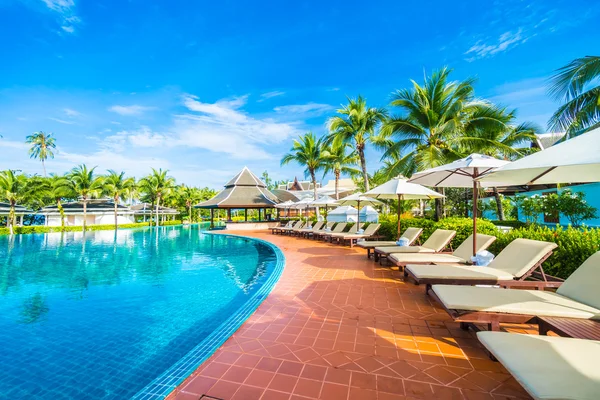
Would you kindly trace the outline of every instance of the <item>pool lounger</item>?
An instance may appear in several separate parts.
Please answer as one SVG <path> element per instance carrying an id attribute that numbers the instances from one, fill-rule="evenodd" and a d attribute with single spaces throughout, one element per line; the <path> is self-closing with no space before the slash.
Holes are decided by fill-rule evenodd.
<path id="1" fill-rule="evenodd" d="M 381 261 L 383 258 L 387 258 L 389 254 L 396 253 L 419 253 L 423 252 L 430 253 L 435 253 L 440 252 L 449 245 L 452 240 L 456 235 L 456 231 L 452 230 L 448 230 L 436 229 L 421 246 L 400 246 L 396 245 L 392 246 L 375 247 L 374 252 L 374 257 L 375 261 Z"/>
<path id="2" fill-rule="evenodd" d="M 357 246 L 367 250 L 367 257 L 371 259 L 372 251 L 375 247 L 381 247 L 396 246 L 398 241 L 370 241 L 366 240 L 368 241 L 363 241 L 356 244 Z M 420 236 L 423 230 L 422 228 L 408 227 L 404 232 L 401 237 L 408 240 L 408 246 L 411 246 Z"/>

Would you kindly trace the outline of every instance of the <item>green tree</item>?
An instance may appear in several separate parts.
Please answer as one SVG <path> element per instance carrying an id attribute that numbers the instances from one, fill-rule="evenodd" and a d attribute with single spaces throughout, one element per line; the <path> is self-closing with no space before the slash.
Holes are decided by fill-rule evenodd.
<path id="1" fill-rule="evenodd" d="M 394 157 L 402 163 L 397 164 L 396 172 L 409 176 L 418 171 L 439 166 L 463 157 L 463 148 L 472 132 L 490 129 L 503 129 L 504 123 L 496 118 L 496 111 L 491 103 L 475 98 L 473 85 L 475 79 L 469 79 L 459 82 L 449 80 L 451 69 L 443 68 L 426 77 L 423 86 L 412 80 L 412 88 L 397 90 L 393 95 L 391 105 L 399 111 L 398 115 L 390 116 L 382 128 L 382 137 L 390 142 L 382 158 Z M 439 219 L 442 214 L 442 202 L 436 198 L 435 218 Z"/>
<path id="2" fill-rule="evenodd" d="M 566 138 L 575 136 L 600 126 L 600 56 L 585 56 L 574 60 L 558 70 L 552 78 L 550 90 L 551 96 L 565 103 L 553 114 L 549 122 L 550 129 L 566 132 Z"/>
<path id="3" fill-rule="evenodd" d="M 281 160 L 281 166 L 285 165 L 293 161 L 304 167 L 305 175 L 310 176 L 313 185 L 315 201 L 317 198 L 317 191 L 316 172 L 325 169 L 327 165 L 327 156 L 325 139 L 322 137 L 318 139 L 312 132 L 309 132 L 295 139 L 292 147 L 289 153 L 285 154 Z"/>
<path id="4" fill-rule="evenodd" d="M 57 206 L 61 219 L 61 229 L 64 229 L 65 223 L 65 216 L 64 209 L 62 206 L 62 201 L 67 198 L 72 198 L 77 197 L 68 179 L 64 176 L 54 174 L 50 174 L 50 177 L 45 180 L 45 183 L 42 187 L 43 195 L 49 197 Z"/>
<path id="5" fill-rule="evenodd" d="M 387 110 L 380 108 L 368 107 L 364 98 L 359 96 L 355 99 L 348 98 L 348 104 L 337 110 L 338 115 L 329 119 L 328 123 L 330 134 L 328 141 L 336 145 L 343 143 L 347 143 L 352 145 L 356 151 L 359 159 L 366 191 L 369 191 L 369 179 L 366 162 L 365 153 L 367 143 L 374 143 L 374 139 L 378 126 L 387 118 Z"/>
<path id="6" fill-rule="evenodd" d="M 9 215 L 7 219 L 7 227 L 9 227 L 12 235 L 14 226 L 16 223 L 16 219 L 15 208 L 16 204 L 21 202 L 27 195 L 27 177 L 23 174 L 15 174 L 15 171 L 11 170 L 7 170 L 0 172 L 0 197 L 8 202 L 10 206 Z"/>
<path id="7" fill-rule="evenodd" d="M 341 174 L 347 174 L 353 176 L 361 173 L 357 168 L 355 168 L 359 160 L 358 154 L 355 150 L 347 151 L 349 147 L 348 143 L 342 142 L 340 143 L 330 143 L 326 150 L 326 163 L 324 169 L 324 173 L 333 173 L 335 180 L 335 199 L 339 200 L 339 182 Z"/>
<path id="8" fill-rule="evenodd" d="M 48 158 L 54 158 L 54 149 L 56 148 L 55 139 L 52 133 L 47 134 L 42 131 L 38 131 L 26 137 L 26 143 L 31 145 L 29 152 L 31 158 L 35 158 L 40 160 L 42 164 L 44 173 L 44 177 L 46 177 L 46 173 L 45 162 Z"/>
<path id="9" fill-rule="evenodd" d="M 96 198 L 102 193 L 103 183 L 102 177 L 96 176 L 94 174 L 95 167 L 90 169 L 84 164 L 82 164 L 72 169 L 68 176 L 71 190 L 81 199 L 83 206 L 83 231 L 86 232 L 87 222 L 87 204 L 90 198 Z"/>
<path id="10" fill-rule="evenodd" d="M 153 168 L 151 174 L 141 179 L 139 183 L 141 190 L 155 200 L 155 212 L 156 216 L 155 225 L 159 226 L 159 209 L 161 200 L 170 195 L 175 187 L 175 181 L 173 177 L 168 176 L 168 170 L 156 169 Z"/>
<path id="11" fill-rule="evenodd" d="M 189 222 L 192 223 L 194 222 L 193 218 L 192 207 L 194 204 L 199 202 L 202 198 L 202 192 L 197 188 L 187 186 L 183 184 L 178 188 L 178 196 L 183 202 L 187 211 L 188 211 Z"/>
<path id="12" fill-rule="evenodd" d="M 103 193 L 113 198 L 114 208 L 115 231 L 118 227 L 118 205 L 121 199 L 121 198 L 130 196 L 135 187 L 135 179 L 131 177 L 125 177 L 125 172 L 118 173 L 113 170 L 108 170 L 108 175 L 105 176 L 103 180 Z"/>

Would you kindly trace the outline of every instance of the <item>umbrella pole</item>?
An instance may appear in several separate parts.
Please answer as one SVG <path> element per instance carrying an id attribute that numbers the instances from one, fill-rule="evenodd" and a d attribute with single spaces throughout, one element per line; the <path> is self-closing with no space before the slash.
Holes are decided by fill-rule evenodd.
<path id="1" fill-rule="evenodd" d="M 402 195 L 398 194 L 397 217 L 397 240 L 401 239 L 400 238 L 401 232 L 401 223 L 400 219 L 401 215 L 401 196 Z"/>
<path id="2" fill-rule="evenodd" d="M 358 209 L 357 224 L 357 232 L 360 227 L 360 200 L 358 200 L 357 205 Z"/>
<path id="3" fill-rule="evenodd" d="M 474 180 L 473 183 L 473 256 L 477 255 L 476 254 L 477 244 L 477 235 L 476 237 L 477 231 L 477 211 L 478 189 L 478 182 Z M 475 176 L 477 176 L 477 169 L 475 169 Z"/>

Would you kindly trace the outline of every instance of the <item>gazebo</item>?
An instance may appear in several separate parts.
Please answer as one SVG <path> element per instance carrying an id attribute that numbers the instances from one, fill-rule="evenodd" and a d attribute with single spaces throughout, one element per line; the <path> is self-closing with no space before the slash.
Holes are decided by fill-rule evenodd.
<path id="1" fill-rule="evenodd" d="M 196 208 L 211 209 L 211 228 L 214 227 L 214 209 L 218 210 L 223 209 L 227 210 L 227 224 L 232 224 L 231 211 L 244 209 L 244 220 L 237 223 L 234 229 L 254 229 L 263 227 L 268 228 L 267 224 L 274 221 L 267 217 L 267 209 L 273 209 L 275 205 L 280 202 L 279 198 L 267 189 L 266 185 L 254 174 L 245 166 L 238 174 L 225 184 L 225 188 L 214 197 L 209 200 L 194 206 Z M 248 223 L 248 209 L 254 209 L 258 210 L 258 221 L 251 221 L 250 226 Z"/>

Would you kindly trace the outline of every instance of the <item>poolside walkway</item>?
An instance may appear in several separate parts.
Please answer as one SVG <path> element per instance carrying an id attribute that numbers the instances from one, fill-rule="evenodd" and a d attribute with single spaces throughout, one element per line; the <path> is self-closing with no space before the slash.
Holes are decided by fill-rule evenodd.
<path id="1" fill-rule="evenodd" d="M 267 240 L 282 248 L 287 261 L 281 278 L 268 298 L 234 335 L 168 398 L 179 400 L 216 399 L 233 400 L 275 399 L 378 400 L 423 399 L 529 399 L 528 395 L 500 364 L 489 359 L 472 332 L 464 332 L 424 295 L 424 288 L 401 282 L 399 272 L 389 270 L 366 258 L 364 250 L 258 232 L 237 232 Z"/>

